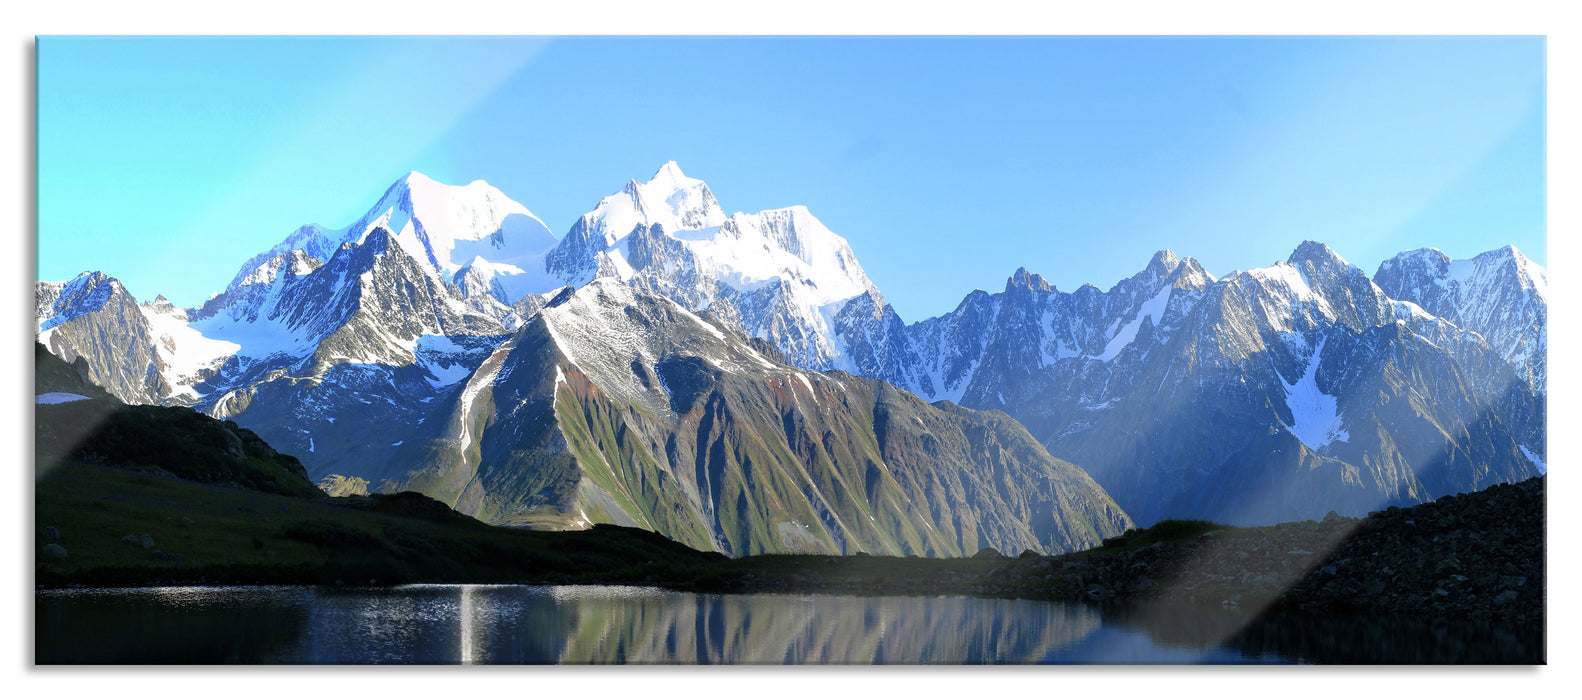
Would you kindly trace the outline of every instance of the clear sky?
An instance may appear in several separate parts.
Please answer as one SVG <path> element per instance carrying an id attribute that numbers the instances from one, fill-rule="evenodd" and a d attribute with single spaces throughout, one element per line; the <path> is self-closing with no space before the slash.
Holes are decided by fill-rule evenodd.
<path id="1" fill-rule="evenodd" d="M 1085 282 L 1104 288 L 1141 269 L 1157 248 L 1196 258 L 1215 275 L 1283 260 L 1303 239 L 1320 239 L 1371 274 L 1381 260 L 1406 249 L 1432 245 L 1459 259 L 1511 243 L 1545 265 L 1545 46 L 1542 38 L 465 38 L 43 38 L 38 41 L 38 277 L 54 281 L 93 269 L 118 277 L 142 300 L 162 293 L 179 305 L 195 305 L 225 286 L 243 261 L 309 222 L 344 227 L 371 206 L 388 185 L 410 169 L 454 185 L 483 178 L 536 213 L 558 234 L 629 179 L 646 179 L 667 159 L 708 183 L 727 213 L 803 204 L 851 244 L 870 277 L 907 322 L 950 311 L 974 288 L 997 290 L 1022 265 L 1070 292 Z"/>

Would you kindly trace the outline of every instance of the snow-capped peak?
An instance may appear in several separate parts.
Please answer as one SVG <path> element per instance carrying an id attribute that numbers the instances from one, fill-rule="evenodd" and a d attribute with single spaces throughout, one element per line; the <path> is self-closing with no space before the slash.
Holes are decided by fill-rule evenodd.
<path id="1" fill-rule="evenodd" d="M 428 263 L 436 273 L 448 278 L 468 262 L 480 256 L 491 262 L 523 269 L 541 268 L 543 255 L 558 242 L 545 224 L 527 209 L 481 179 L 462 186 L 446 185 L 413 170 L 395 181 L 362 217 L 343 229 L 327 229 L 314 223 L 299 228 L 283 241 L 248 261 L 233 280 L 231 288 L 271 280 L 279 266 L 271 263 L 290 251 L 303 251 L 309 259 L 326 260 L 344 243 L 360 243 L 374 230 L 383 226 L 391 231 L 396 242 L 414 258 Z M 286 259 L 299 275 L 306 271 L 301 255 Z"/>
<path id="2" fill-rule="evenodd" d="M 1314 268 L 1321 269 L 1329 268 L 1348 269 L 1357 267 L 1347 261 L 1327 245 L 1321 242 L 1310 240 L 1305 240 L 1291 253 L 1286 262 L 1301 269 L 1303 262 L 1311 263 Z"/>
<path id="3" fill-rule="evenodd" d="M 557 240 L 544 223 L 523 206 L 482 180 L 476 180 L 464 186 L 445 185 L 416 172 L 412 172 L 391 186 L 379 203 L 348 233 L 360 239 L 376 226 L 383 225 L 395 233 L 395 239 L 413 257 L 430 262 L 448 277 L 477 256 L 490 261 L 518 266 L 540 258 Z"/>
<path id="4" fill-rule="evenodd" d="M 1145 269 L 1161 277 L 1169 274 L 1174 271 L 1179 264 L 1180 260 L 1174 252 L 1168 249 L 1161 249 L 1156 252 Z"/>
<path id="5" fill-rule="evenodd" d="M 42 332 L 78 317 L 102 309 L 114 294 L 126 293 L 119 281 L 99 271 L 85 271 L 69 280 L 57 282 L 42 282 L 38 291 L 37 312 L 38 331 Z"/>
<path id="6" fill-rule="evenodd" d="M 677 191 L 689 187 L 703 184 L 701 180 L 689 178 L 685 175 L 674 160 L 670 160 L 661 165 L 651 178 L 648 184 L 653 187 L 662 187 L 672 191 Z"/>
<path id="7" fill-rule="evenodd" d="M 658 224 L 667 232 L 697 229 L 721 225 L 726 218 L 704 181 L 685 176 L 674 161 L 668 161 L 658 169 L 648 182 L 629 181 L 621 191 L 603 198 L 594 210 L 584 215 L 578 225 L 586 230 L 589 237 L 607 247 L 631 233 L 636 226 Z"/>
<path id="8" fill-rule="evenodd" d="M 249 278 L 253 277 L 261 266 L 285 253 L 295 250 L 304 251 L 307 256 L 321 260 L 327 259 L 344 240 L 344 229 L 339 230 L 329 229 L 317 224 L 308 224 L 300 227 L 282 241 L 269 249 L 254 256 L 245 263 L 234 277 L 228 288 L 235 288 L 248 283 Z"/>

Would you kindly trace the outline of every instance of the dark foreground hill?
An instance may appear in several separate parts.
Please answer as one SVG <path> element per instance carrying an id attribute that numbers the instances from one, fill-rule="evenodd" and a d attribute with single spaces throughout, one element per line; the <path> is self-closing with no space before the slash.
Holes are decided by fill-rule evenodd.
<path id="1" fill-rule="evenodd" d="M 42 345 L 35 344 L 35 394 L 41 396 L 68 394 L 87 398 L 34 404 L 36 473 L 44 476 L 65 460 L 104 465 L 132 467 L 162 472 L 200 482 L 236 485 L 248 489 L 291 496 L 320 496 L 324 495 L 309 479 L 303 466 L 295 457 L 279 453 L 252 432 L 230 421 L 221 421 L 183 407 L 127 406 L 88 380 L 80 360 L 71 366 L 48 352 Z"/>
<path id="2" fill-rule="evenodd" d="M 39 585 L 124 585 L 260 583 L 565 582 L 595 574 L 642 581 L 645 566 L 696 568 L 722 556 L 697 552 L 655 534 L 630 528 L 599 526 L 583 532 L 539 533 L 491 527 L 417 493 L 330 498 L 311 483 L 297 458 L 279 453 L 250 431 L 181 407 L 127 406 L 94 385 L 80 368 L 65 363 L 38 346 L 34 386 L 38 395 L 73 394 L 66 402 L 35 404 L 35 574 Z"/>
<path id="3" fill-rule="evenodd" d="M 488 526 L 418 494 L 332 498 L 291 497 L 181 479 L 166 473 L 66 462 L 38 482 L 36 489 L 37 583 L 41 585 L 310 584 L 391 584 L 411 582 L 575 583 L 596 576 L 641 582 L 654 567 L 696 569 L 724 556 L 698 552 L 645 531 L 608 525 L 575 532 L 536 532 Z M 48 546 L 55 545 L 65 557 L 50 556 Z"/>

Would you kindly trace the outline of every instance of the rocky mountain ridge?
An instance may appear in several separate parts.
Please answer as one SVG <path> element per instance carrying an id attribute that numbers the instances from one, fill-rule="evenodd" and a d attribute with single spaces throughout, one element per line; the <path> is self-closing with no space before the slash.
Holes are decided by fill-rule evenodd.
<path id="1" fill-rule="evenodd" d="M 462 390 L 430 412 L 432 430 L 409 437 L 384 474 L 380 490 L 415 488 L 493 523 L 574 530 L 601 521 L 650 529 L 697 548 L 739 554 L 785 551 L 962 556 L 984 546 L 1059 552 L 1090 546 L 1131 521 L 1079 468 L 1048 456 L 1015 422 L 951 406 L 931 406 L 886 384 L 841 373 L 810 373 L 788 364 L 771 347 L 690 312 L 669 298 L 603 278 L 552 302 L 491 354 Z"/>
<path id="2" fill-rule="evenodd" d="M 1036 275 L 1019 269 L 1001 293 L 974 292 L 951 314 L 904 326 L 887 308 L 851 330 L 845 346 L 865 349 L 863 369 L 927 398 L 1003 410 L 1023 423 L 1053 453 L 1083 465 L 1143 525 L 1165 517 L 1205 518 L 1241 524 L 1261 524 L 1322 516 L 1330 508 L 1354 515 L 1388 505 L 1408 505 L 1460 490 L 1526 478 L 1543 471 L 1544 396 L 1523 378 L 1534 376 L 1532 343 L 1503 354 L 1480 334 L 1425 311 L 1413 301 L 1392 299 L 1362 271 L 1319 242 L 1308 241 L 1276 265 L 1213 278 L 1193 260 L 1160 250 L 1140 273 L 1103 292 L 1089 285 L 1064 294 Z M 1523 297 L 1535 313 L 1545 304 L 1541 287 Z M 1526 319 L 1514 311 L 1500 319 Z"/>
<path id="3" fill-rule="evenodd" d="M 469 425 L 523 332 L 597 282 L 668 298 L 716 328 L 768 341 L 756 352 L 767 361 L 880 379 L 929 400 L 1003 411 L 1025 426 L 1045 450 L 1082 466 L 1142 525 L 1162 517 L 1205 517 L 1243 524 L 1315 517 L 1332 508 L 1351 514 L 1529 476 L 1544 471 L 1546 273 L 1512 248 L 1454 262 L 1435 251 L 1405 253 L 1382 265 L 1374 280 L 1322 244 L 1307 241 L 1276 265 L 1214 278 L 1194 260 L 1160 250 L 1139 273 L 1104 291 L 1087 285 L 1067 294 L 1023 268 L 998 293 L 972 292 L 952 314 L 905 324 L 864 274 L 848 244 L 801 207 L 727 216 L 706 185 L 667 162 L 647 183 L 632 181 L 578 220 L 558 242 L 528 210 L 482 182 L 451 188 L 414 173 L 395 183 L 365 215 L 344 230 L 306 226 L 244 265 L 228 288 L 197 309 L 176 309 L 161 299 L 142 305 L 102 272 L 37 286 L 39 340 L 64 359 L 85 358 L 93 380 L 129 402 L 187 405 L 240 422 L 303 459 L 316 480 L 333 473 L 394 484 L 411 478 L 390 465 L 434 460 L 411 452 L 425 434 Z M 618 366 L 589 382 L 617 403 L 664 415 L 650 384 L 666 379 L 654 363 Z M 450 455 L 440 469 L 460 500 L 483 458 Z M 592 328 L 584 335 L 614 343 L 612 328 Z"/>

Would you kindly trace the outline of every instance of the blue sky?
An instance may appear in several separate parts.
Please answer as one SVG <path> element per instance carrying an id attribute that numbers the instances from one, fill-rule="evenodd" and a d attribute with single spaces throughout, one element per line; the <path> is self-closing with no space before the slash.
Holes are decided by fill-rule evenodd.
<path id="1" fill-rule="evenodd" d="M 192 306 L 223 288 L 243 261 L 308 222 L 346 226 L 409 169 L 455 185 L 484 178 L 539 215 L 557 234 L 630 178 L 645 179 L 667 159 L 708 183 L 728 213 L 803 204 L 850 243 L 872 279 L 908 322 L 950 311 L 973 288 L 997 290 L 1023 265 L 1068 291 L 1088 282 L 1104 288 L 1139 270 L 1159 247 L 1197 258 L 1214 274 L 1271 264 L 1309 238 L 1323 241 L 1368 272 L 1400 250 L 1433 245 L 1458 258 L 1512 243 L 1545 265 L 1545 46 L 1541 38 L 464 38 L 45 38 L 38 42 L 38 277 L 61 280 L 84 270 L 104 270 L 144 300 L 160 293 Z"/>

